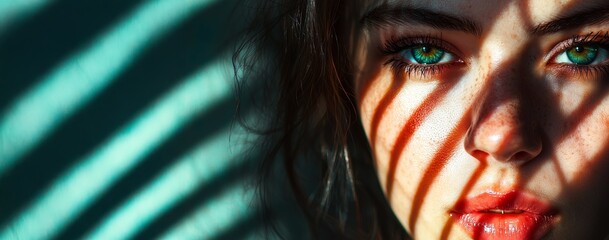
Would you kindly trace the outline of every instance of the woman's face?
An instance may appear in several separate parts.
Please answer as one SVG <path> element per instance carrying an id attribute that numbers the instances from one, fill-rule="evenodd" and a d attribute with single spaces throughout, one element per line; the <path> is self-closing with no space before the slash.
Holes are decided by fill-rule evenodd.
<path id="1" fill-rule="evenodd" d="M 362 27 L 356 54 L 357 64 L 356 82 L 359 112 L 374 156 L 376 169 L 385 194 L 397 217 L 414 239 L 539 239 L 603 239 L 609 231 L 609 4 L 604 0 L 548 0 L 512 1 L 437 0 L 433 1 L 371 1 L 362 12 Z"/>

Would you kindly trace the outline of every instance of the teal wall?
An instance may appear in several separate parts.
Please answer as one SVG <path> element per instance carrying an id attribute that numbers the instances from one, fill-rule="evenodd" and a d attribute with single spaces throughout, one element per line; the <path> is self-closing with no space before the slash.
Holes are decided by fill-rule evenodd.
<path id="1" fill-rule="evenodd" d="M 236 34 L 243 25 L 243 7 L 238 0 L 107 0 L 90 1 L 71 0 L 1 0 L 0 5 L 0 239 L 238 239 L 261 238 L 262 223 L 257 215 L 252 186 L 256 152 L 246 151 L 251 137 L 234 121 L 235 111 L 231 57 Z"/>

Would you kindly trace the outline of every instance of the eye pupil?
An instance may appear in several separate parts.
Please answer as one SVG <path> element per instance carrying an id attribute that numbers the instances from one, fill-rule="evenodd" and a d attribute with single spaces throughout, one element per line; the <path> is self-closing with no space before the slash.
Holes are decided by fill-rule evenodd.
<path id="1" fill-rule="evenodd" d="M 580 53 L 584 51 L 584 47 L 580 46 L 577 46 L 573 49 L 577 52 Z"/>

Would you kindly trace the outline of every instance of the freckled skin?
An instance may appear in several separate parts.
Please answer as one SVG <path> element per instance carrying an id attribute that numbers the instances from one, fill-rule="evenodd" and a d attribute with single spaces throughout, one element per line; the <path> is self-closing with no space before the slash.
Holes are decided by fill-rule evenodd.
<path id="1" fill-rule="evenodd" d="M 559 211 L 559 216 L 543 239 L 603 239 L 609 235 L 609 190 L 606 186 L 609 167 L 609 75 L 601 72 L 590 74 L 566 70 L 553 63 L 552 50 L 575 35 L 609 31 L 609 23 L 586 26 L 563 32 L 539 36 L 530 34 L 528 28 L 560 16 L 571 14 L 578 10 L 606 4 L 605 0 L 575 1 L 547 1 L 543 0 L 482 2 L 471 0 L 437 1 L 401 1 L 413 6 L 470 19 L 480 24 L 483 32 L 479 37 L 452 30 L 441 30 L 423 26 L 391 26 L 366 32 L 357 49 L 356 64 L 360 70 L 355 74 L 358 105 L 363 126 L 371 144 L 380 183 L 393 210 L 404 227 L 417 239 L 469 239 L 469 235 L 451 220 L 449 213 L 458 201 L 489 191 L 502 192 L 517 189 L 550 203 Z M 378 48 L 391 37 L 439 36 L 459 51 L 461 63 L 427 74 L 397 72 L 385 63 L 392 57 L 379 54 Z"/>

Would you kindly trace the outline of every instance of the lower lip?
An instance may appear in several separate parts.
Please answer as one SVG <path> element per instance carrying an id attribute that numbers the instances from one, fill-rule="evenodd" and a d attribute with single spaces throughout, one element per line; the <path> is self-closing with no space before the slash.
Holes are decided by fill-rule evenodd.
<path id="1" fill-rule="evenodd" d="M 528 212 L 514 213 L 504 213 L 477 212 L 475 213 L 451 213 L 452 217 L 475 239 L 485 240 L 486 239 L 539 239 L 549 230 L 553 222 L 553 216 L 547 215 L 541 215 Z"/>

